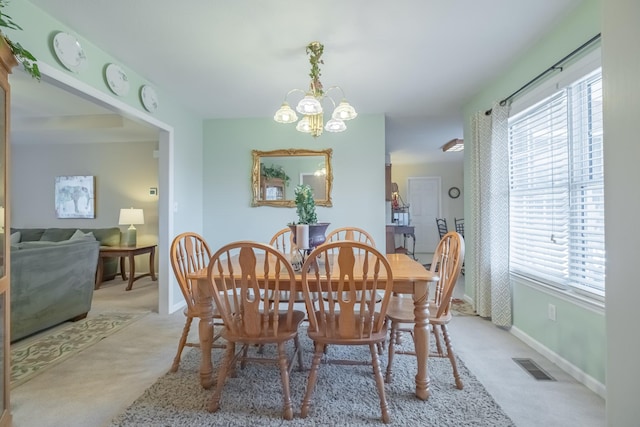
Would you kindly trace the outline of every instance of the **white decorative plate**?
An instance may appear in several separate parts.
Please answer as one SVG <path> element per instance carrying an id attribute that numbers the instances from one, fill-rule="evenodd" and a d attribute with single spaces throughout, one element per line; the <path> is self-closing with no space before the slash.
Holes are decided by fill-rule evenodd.
<path id="1" fill-rule="evenodd" d="M 154 112 L 158 107 L 158 98 L 156 92 L 152 87 L 147 85 L 143 85 L 140 94 L 142 103 L 145 109 L 150 112 Z"/>
<path id="2" fill-rule="evenodd" d="M 87 65 L 87 59 L 83 49 L 77 39 L 73 36 L 64 32 L 58 32 L 53 39 L 53 45 L 54 51 L 57 57 L 64 66 L 71 71 L 76 72 L 82 71 Z"/>
<path id="3" fill-rule="evenodd" d="M 109 87 L 116 95 L 123 96 L 128 93 L 130 88 L 130 84 L 128 78 L 126 74 L 121 67 L 115 64 L 111 63 L 106 67 L 105 72 L 105 76 Z"/>

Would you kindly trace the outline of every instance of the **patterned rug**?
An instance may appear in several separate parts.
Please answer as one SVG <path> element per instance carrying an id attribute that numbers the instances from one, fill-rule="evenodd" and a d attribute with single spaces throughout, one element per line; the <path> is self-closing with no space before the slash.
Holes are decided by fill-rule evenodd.
<path id="1" fill-rule="evenodd" d="M 104 313 L 92 318 L 66 323 L 49 333 L 43 333 L 11 345 L 11 388 L 15 387 L 27 381 L 47 369 L 65 360 L 69 357 L 87 348 L 127 326 L 148 313 Z"/>
<path id="2" fill-rule="evenodd" d="M 192 349 L 184 354 L 179 370 L 174 373 L 167 373 L 148 389 L 126 410 L 111 421 L 110 427 L 220 426 L 345 426 L 382 425 L 378 395 L 370 366 L 321 365 L 309 417 L 305 419 L 300 418 L 300 405 L 304 394 L 313 348 L 305 330 L 301 327 L 300 338 L 305 369 L 300 372 L 296 363 L 290 375 L 291 396 L 294 408 L 294 420 L 288 421 L 282 420 L 282 394 L 279 370 L 275 365 L 249 364 L 243 369 L 238 369 L 236 377 L 228 378 L 224 387 L 219 411 L 211 413 L 206 410 L 213 391 L 203 389 L 199 382 L 200 349 Z M 462 390 L 456 389 L 449 359 L 433 358 L 429 360 L 430 391 L 431 395 L 426 402 L 415 398 L 415 356 L 397 355 L 394 359 L 392 384 L 385 384 L 385 391 L 391 414 L 391 425 L 398 426 L 465 427 L 510 427 L 515 425 L 459 358 L 458 367 L 464 386 Z M 368 347 L 329 346 L 327 358 L 340 358 L 371 359 Z M 215 371 L 220 362 L 223 350 L 214 350 L 212 356 Z M 265 346 L 263 352 L 271 358 L 275 353 L 275 346 Z M 381 357 L 382 370 L 386 369 L 387 355 Z"/>
<path id="3" fill-rule="evenodd" d="M 451 305 L 451 311 L 452 315 L 457 316 L 477 316 L 471 304 L 461 299 L 453 298 Z"/>

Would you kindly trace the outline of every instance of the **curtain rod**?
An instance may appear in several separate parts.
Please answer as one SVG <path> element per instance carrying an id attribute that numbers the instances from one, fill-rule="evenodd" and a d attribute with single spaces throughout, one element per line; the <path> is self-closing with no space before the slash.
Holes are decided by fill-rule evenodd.
<path id="1" fill-rule="evenodd" d="M 601 38 L 601 33 L 599 33 L 593 37 L 583 44 L 555 63 L 547 69 L 531 80 L 514 92 L 499 102 L 500 105 L 503 106 L 509 101 L 550 72 L 553 71 L 558 70 L 562 71 L 563 69 L 562 64 L 583 50 L 596 41 Z M 484 113 L 487 115 L 491 114 L 491 108 Z"/>

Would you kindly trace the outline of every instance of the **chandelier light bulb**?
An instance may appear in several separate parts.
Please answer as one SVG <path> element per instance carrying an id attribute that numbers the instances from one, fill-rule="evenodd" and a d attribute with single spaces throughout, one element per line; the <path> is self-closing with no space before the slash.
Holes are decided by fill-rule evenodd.
<path id="1" fill-rule="evenodd" d="M 322 113 L 323 111 L 322 107 L 318 99 L 316 99 L 313 95 L 307 94 L 298 104 L 296 109 L 299 113 L 307 115 L 312 115 Z"/>
<path id="2" fill-rule="evenodd" d="M 353 107 L 345 100 L 342 100 L 339 104 L 334 110 L 333 115 L 332 113 L 332 118 L 336 119 L 345 120 L 349 120 L 353 119 L 357 117 L 357 113 Z"/>
<path id="3" fill-rule="evenodd" d="M 302 120 L 299 121 L 296 127 L 296 130 L 305 133 L 310 133 L 311 131 L 310 122 L 309 124 L 309 119 L 306 115 Z"/>
<path id="4" fill-rule="evenodd" d="M 274 114 L 274 120 L 279 123 L 292 123 L 298 120 L 298 117 L 293 109 L 289 105 L 287 102 L 284 102 L 278 111 Z"/>
<path id="5" fill-rule="evenodd" d="M 337 133 L 338 132 L 342 132 L 346 130 L 346 125 L 343 120 L 332 118 L 327 123 L 325 127 L 325 131 Z"/>

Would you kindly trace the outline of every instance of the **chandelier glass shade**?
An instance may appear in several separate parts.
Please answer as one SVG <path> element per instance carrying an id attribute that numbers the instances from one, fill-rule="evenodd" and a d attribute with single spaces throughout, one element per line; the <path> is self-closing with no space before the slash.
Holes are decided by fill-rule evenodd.
<path id="1" fill-rule="evenodd" d="M 306 49 L 311 65 L 310 75 L 311 79 L 309 90 L 293 89 L 288 92 L 283 103 L 274 116 L 274 120 L 279 123 L 292 123 L 297 121 L 296 130 L 317 137 L 325 130 L 329 132 L 343 132 L 347 128 L 344 121 L 353 119 L 357 116 L 357 112 L 347 101 L 344 97 L 344 91 L 338 86 L 332 86 L 325 90 L 319 80 L 320 74 L 319 64 L 323 64 L 321 58 L 324 46 L 317 41 L 309 44 Z M 294 112 L 287 101 L 287 98 L 294 93 L 300 93 L 304 96 L 298 103 Z M 323 103 L 330 103 L 334 109 L 328 121 L 324 125 L 324 114 Z M 342 99 L 337 105 L 334 99 L 327 92 L 338 90 L 342 93 Z M 303 116 L 299 122 L 297 112 Z"/>

